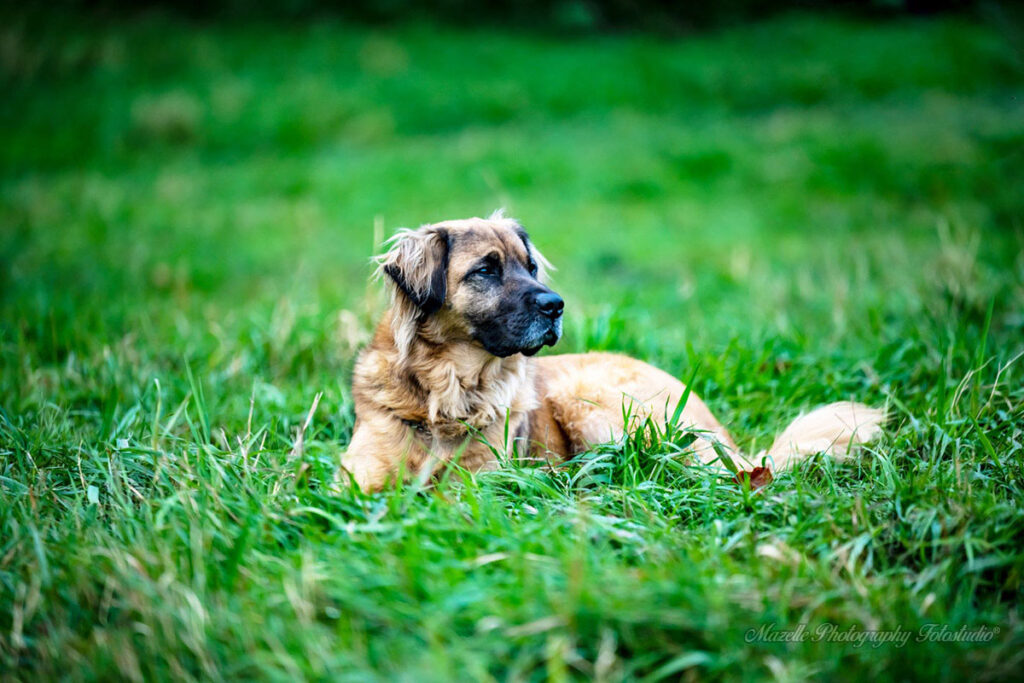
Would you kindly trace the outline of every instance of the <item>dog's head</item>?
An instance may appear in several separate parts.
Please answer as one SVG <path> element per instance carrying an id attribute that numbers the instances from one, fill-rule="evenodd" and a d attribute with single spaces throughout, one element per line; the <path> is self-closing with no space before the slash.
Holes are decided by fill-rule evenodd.
<path id="1" fill-rule="evenodd" d="M 421 326 L 429 323 L 435 334 L 447 339 L 471 338 L 494 356 L 506 357 L 518 353 L 533 355 L 545 345 L 554 345 L 561 337 L 563 300 L 542 282 L 547 262 L 531 243 L 525 230 L 515 221 L 498 212 L 486 220 L 477 218 L 439 223 L 401 232 L 392 239 L 389 250 L 378 259 L 380 269 L 396 287 L 392 325 L 400 352 L 405 354 Z"/>

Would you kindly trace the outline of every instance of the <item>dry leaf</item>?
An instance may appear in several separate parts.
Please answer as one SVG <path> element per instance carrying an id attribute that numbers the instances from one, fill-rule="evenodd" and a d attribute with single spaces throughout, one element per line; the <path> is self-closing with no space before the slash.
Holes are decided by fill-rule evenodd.
<path id="1" fill-rule="evenodd" d="M 773 475 L 768 467 L 756 467 L 750 471 L 739 471 L 734 478 L 733 481 L 738 484 L 742 484 L 744 480 L 749 481 L 751 489 L 757 489 L 767 485 L 773 481 Z"/>

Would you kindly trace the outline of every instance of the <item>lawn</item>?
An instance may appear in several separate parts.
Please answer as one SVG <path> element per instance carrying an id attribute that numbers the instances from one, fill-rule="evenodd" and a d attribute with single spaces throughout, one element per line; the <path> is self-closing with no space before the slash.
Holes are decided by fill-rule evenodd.
<path id="1" fill-rule="evenodd" d="M 1024 55 L 1018 34 L 996 21 L 947 16 L 874 22 L 798 15 L 692 36 L 571 35 L 415 26 L 370 29 L 330 21 L 195 23 L 160 14 L 103 23 L 87 16 L 17 14 L 7 7 L 0 22 L 0 565 L 0 679 L 555 680 L 573 679 L 1003 679 L 1024 666 L 1024 360 Z M 397 227 L 489 212 L 501 205 L 520 219 L 557 269 L 553 285 L 567 300 L 566 336 L 553 352 L 620 349 L 687 379 L 750 453 L 762 448 L 800 409 L 850 397 L 891 409 L 885 437 L 855 460 L 837 464 L 820 457 L 753 493 L 719 470 L 685 466 L 676 440 L 640 437 L 603 447 L 552 473 L 515 466 L 479 476 L 453 470 L 438 486 L 368 495 L 330 489 L 354 419 L 349 387 L 353 359 L 387 303 L 380 283 L 368 283 L 370 256 Z M 909 632 L 906 642 L 863 642 L 864 631 Z M 767 635 L 801 628 L 809 635 L 784 641 Z"/>

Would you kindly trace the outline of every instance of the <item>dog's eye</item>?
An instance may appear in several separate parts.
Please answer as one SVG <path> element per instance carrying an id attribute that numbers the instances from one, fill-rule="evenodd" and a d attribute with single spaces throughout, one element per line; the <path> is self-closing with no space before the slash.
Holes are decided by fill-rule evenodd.
<path id="1" fill-rule="evenodd" d="M 499 272 L 497 267 L 491 264 L 487 264 L 479 267 L 472 272 L 472 274 L 487 277 L 493 277 L 498 276 Z"/>
<path id="2" fill-rule="evenodd" d="M 532 276 L 536 277 L 538 273 L 538 267 L 535 261 L 531 257 L 527 263 L 528 271 Z"/>

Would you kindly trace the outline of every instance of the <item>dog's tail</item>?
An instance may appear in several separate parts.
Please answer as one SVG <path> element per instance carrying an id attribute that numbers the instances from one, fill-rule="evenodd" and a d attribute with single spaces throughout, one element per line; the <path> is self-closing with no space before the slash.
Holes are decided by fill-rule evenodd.
<path id="1" fill-rule="evenodd" d="M 781 472 L 800 460 L 816 453 L 825 453 L 834 457 L 844 457 L 857 445 L 868 443 L 880 435 L 887 411 L 852 402 L 835 402 L 815 409 L 796 418 L 776 439 L 767 453 L 773 470 Z"/>

